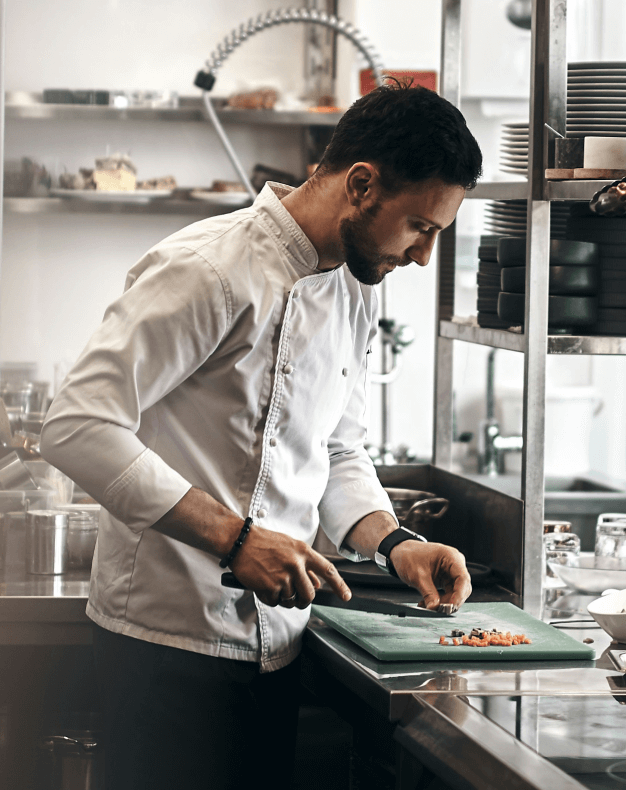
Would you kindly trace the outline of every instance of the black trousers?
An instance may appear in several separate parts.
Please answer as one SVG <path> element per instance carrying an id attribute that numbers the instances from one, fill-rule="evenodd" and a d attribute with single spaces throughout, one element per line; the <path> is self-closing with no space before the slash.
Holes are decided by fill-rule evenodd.
<path id="1" fill-rule="evenodd" d="M 276 672 L 261 674 L 256 663 L 212 657 L 147 642 L 113 633 L 94 625 L 94 644 L 96 667 L 107 731 L 105 736 L 107 790 L 241 790 L 261 784 L 280 790 L 291 789 L 296 738 L 299 696 L 299 660 Z"/>

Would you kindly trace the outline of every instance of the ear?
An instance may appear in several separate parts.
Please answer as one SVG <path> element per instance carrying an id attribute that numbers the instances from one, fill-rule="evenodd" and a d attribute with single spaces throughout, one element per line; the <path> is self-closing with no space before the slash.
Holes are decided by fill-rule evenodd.
<path id="1" fill-rule="evenodd" d="M 351 166 L 346 175 L 345 180 L 345 189 L 346 195 L 349 205 L 355 208 L 367 208 L 371 203 L 378 201 L 380 190 L 380 182 L 378 170 L 375 165 L 365 162 L 358 162 Z"/>

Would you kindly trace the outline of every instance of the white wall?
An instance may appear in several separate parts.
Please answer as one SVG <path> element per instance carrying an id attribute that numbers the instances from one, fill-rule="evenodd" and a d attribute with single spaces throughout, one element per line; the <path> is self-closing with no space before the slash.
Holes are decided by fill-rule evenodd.
<path id="1" fill-rule="evenodd" d="M 45 87 L 168 89 L 187 95 L 199 94 L 192 80 L 213 47 L 238 23 L 259 12 L 284 5 L 278 0 L 237 0 L 228 4 L 198 0 L 183 0 L 175 6 L 163 0 L 107 0 L 63 0 L 54 4 L 41 0 L 24 3 L 7 1 L 6 90 L 42 91 Z M 5 218 L 0 305 L 0 358 L 6 361 L 31 360 L 38 362 L 40 377 L 53 382 L 53 365 L 77 357 L 110 301 L 121 291 L 125 272 L 152 244 L 198 217 L 95 215 L 84 214 L 28 216 L 6 213 Z M 208 186 L 216 178 L 233 178 L 233 170 L 209 124 L 168 122 L 62 122 L 8 121 L 6 131 L 6 159 L 29 155 L 43 162 L 50 170 L 75 172 L 109 150 L 131 153 L 141 179 L 173 174 L 181 186 Z M 265 32 L 247 42 L 221 69 L 215 93 L 225 93 L 252 84 L 276 84 L 297 95 L 303 86 L 302 31 L 292 26 Z M 231 138 L 248 172 L 257 161 L 295 173 L 302 169 L 299 134 L 287 129 L 231 127 Z"/>
<path id="2" fill-rule="evenodd" d="M 193 85 L 195 75 L 218 43 L 237 26 L 262 12 L 288 5 L 284 0 L 231 0 L 227 4 L 216 0 L 82 0 L 28 0 L 7 0 L 6 89 L 34 91 L 47 87 L 125 89 L 168 89 L 187 95 L 197 92 Z M 215 92 L 227 94 L 242 84 L 261 84 L 279 82 L 283 90 L 298 91 L 302 86 L 302 50 L 303 28 L 296 24 L 262 32 L 239 48 L 221 69 Z"/>

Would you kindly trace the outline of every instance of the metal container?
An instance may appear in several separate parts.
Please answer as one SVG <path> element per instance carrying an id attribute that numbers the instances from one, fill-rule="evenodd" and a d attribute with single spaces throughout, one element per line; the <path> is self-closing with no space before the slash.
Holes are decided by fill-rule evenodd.
<path id="1" fill-rule="evenodd" d="M 65 573 L 68 568 L 68 535 L 69 517 L 68 513 L 56 510 L 33 510 L 26 513 L 26 571 L 32 574 L 57 575 Z"/>
<path id="2" fill-rule="evenodd" d="M 26 511 L 15 511 L 17 512 L 0 513 L 0 568 L 18 570 L 24 573 L 25 563 L 25 531 Z"/>
<path id="3" fill-rule="evenodd" d="M 62 733 L 45 736 L 39 742 L 43 753 L 41 779 L 44 790 L 104 790 L 104 753 L 100 738 L 93 733 L 84 730 L 76 731 L 68 731 Z"/>

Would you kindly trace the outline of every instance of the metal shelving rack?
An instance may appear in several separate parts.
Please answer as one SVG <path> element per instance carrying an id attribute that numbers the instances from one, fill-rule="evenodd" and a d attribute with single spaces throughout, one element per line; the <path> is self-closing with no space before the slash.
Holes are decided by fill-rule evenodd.
<path id="1" fill-rule="evenodd" d="M 567 0 L 532 0 L 531 91 L 529 137 L 529 169 L 527 182 L 481 183 L 468 197 L 479 199 L 528 199 L 527 234 L 525 332 L 480 328 L 472 321 L 456 318 L 454 312 L 455 233 L 454 225 L 440 235 L 439 253 L 434 414 L 434 464 L 445 469 L 450 468 L 452 440 L 453 342 L 457 340 L 524 353 L 523 429 L 524 447 L 522 455 L 521 496 L 525 503 L 523 564 L 522 568 L 524 608 L 537 615 L 540 610 L 542 571 L 542 531 L 544 515 L 544 457 L 546 354 L 626 354 L 626 337 L 548 336 L 548 297 L 550 218 L 550 202 L 554 200 L 589 200 L 607 181 L 574 181 L 546 182 L 544 175 L 548 162 L 550 143 L 546 123 L 562 134 L 566 132 L 566 20 Z M 460 106 L 460 24 L 461 0 L 442 0 L 442 23 L 441 94 L 456 106 Z"/>

